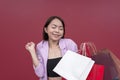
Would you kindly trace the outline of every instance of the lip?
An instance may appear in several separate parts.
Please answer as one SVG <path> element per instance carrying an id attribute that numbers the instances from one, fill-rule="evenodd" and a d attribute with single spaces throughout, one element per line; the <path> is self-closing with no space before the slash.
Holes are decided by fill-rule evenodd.
<path id="1" fill-rule="evenodd" d="M 53 34 L 54 37 L 60 37 L 62 35 L 57 34 Z"/>
<path id="2" fill-rule="evenodd" d="M 57 34 L 53 33 L 53 35 L 60 36 L 60 34 Z"/>

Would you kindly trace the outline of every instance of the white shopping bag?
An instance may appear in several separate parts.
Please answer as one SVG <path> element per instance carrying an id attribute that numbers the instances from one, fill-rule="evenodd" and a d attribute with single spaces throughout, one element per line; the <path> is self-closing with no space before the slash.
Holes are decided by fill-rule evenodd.
<path id="1" fill-rule="evenodd" d="M 57 73 L 63 77 L 68 80 L 86 80 L 87 77 L 94 63 L 94 61 L 92 59 L 85 56 L 79 54 L 72 51 L 68 50 L 60 61 L 53 70 L 53 71 Z"/>

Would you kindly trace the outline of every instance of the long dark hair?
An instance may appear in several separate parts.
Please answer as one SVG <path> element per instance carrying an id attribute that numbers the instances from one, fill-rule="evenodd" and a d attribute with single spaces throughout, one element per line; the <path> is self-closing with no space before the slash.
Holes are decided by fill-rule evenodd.
<path id="1" fill-rule="evenodd" d="M 44 29 L 48 27 L 48 25 L 53 21 L 51 20 L 58 19 L 61 21 L 61 22 L 63 26 L 64 31 L 62 39 L 63 37 L 64 39 L 65 31 L 65 25 L 63 19 L 57 16 L 52 16 L 50 17 L 49 17 L 45 24 L 43 28 L 43 40 L 48 40 L 48 38 L 49 38 L 47 33 L 46 33 Z"/>

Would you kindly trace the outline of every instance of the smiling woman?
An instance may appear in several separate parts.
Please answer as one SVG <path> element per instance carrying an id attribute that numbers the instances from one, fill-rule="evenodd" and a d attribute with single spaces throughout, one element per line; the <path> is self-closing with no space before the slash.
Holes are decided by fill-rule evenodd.
<path id="1" fill-rule="evenodd" d="M 51 16 L 46 22 L 44 27 L 43 28 L 43 40 L 39 43 L 38 43 L 35 51 L 35 43 L 33 42 L 28 42 L 25 47 L 29 52 L 31 55 L 33 63 L 34 69 L 36 74 L 39 78 L 41 80 L 62 80 L 62 77 L 56 73 L 52 71 L 54 70 L 53 69 L 61 59 L 64 54 L 65 54 L 67 50 L 70 50 L 76 52 L 78 51 L 77 45 L 74 41 L 70 39 L 66 39 L 64 38 L 65 32 L 65 26 L 64 22 L 60 17 L 56 16 Z"/>
<path id="2" fill-rule="evenodd" d="M 54 41 L 58 40 L 63 37 L 64 32 L 63 25 L 59 19 L 55 19 L 48 25 L 49 26 L 43 29 L 45 29 L 45 33 L 47 33 L 49 37 L 49 40 L 53 40 Z"/>

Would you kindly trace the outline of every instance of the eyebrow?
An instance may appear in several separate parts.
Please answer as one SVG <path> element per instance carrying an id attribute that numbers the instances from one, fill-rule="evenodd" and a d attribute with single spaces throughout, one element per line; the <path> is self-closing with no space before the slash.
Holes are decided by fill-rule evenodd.
<path id="1" fill-rule="evenodd" d="M 57 27 L 57 25 L 55 24 L 51 24 L 53 25 Z M 58 27 L 62 27 L 64 26 L 60 26 Z"/>

